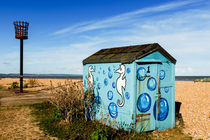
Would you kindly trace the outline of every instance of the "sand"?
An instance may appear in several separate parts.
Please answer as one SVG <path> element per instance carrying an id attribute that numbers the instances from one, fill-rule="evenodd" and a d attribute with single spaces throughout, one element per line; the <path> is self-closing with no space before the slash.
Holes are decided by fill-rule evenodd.
<path id="1" fill-rule="evenodd" d="M 185 126 L 184 127 L 184 133 L 189 134 L 193 137 L 197 138 L 210 139 L 210 81 L 209 83 L 205 82 L 195 82 L 197 83 L 191 82 L 176 82 L 175 89 L 175 94 L 176 101 L 182 102 L 180 113 L 182 113 L 182 115 L 184 122 Z M 65 81 L 65 79 L 37 79 L 37 80 L 39 84 L 44 86 L 35 88 L 33 90 L 44 89 L 46 89 L 50 87 L 51 83 L 50 81 L 52 81 L 53 85 L 56 86 L 58 82 L 59 83 L 63 84 Z M 20 80 L 16 78 L 2 78 L 0 81 L 0 85 L 3 85 L 8 87 L 11 83 L 16 81 L 17 82 Z M 25 79 L 26 83 L 30 79 Z M 77 81 L 82 81 L 80 80 L 74 80 Z"/>
<path id="2" fill-rule="evenodd" d="M 182 102 L 181 109 L 180 111 L 182 114 L 183 119 L 185 124 L 184 133 L 189 134 L 196 138 L 209 139 L 210 139 L 210 82 L 195 82 L 197 83 L 191 82 L 176 82 L 175 87 L 176 101 L 178 101 Z"/>

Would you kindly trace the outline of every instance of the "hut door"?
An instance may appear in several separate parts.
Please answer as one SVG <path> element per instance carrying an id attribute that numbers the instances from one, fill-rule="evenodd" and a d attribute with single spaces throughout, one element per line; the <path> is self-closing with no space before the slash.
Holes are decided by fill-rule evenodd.
<path id="1" fill-rule="evenodd" d="M 154 114 L 154 104 L 157 99 L 158 87 L 158 63 L 137 63 L 137 86 L 136 114 L 136 121 L 135 125 L 138 132 L 146 131 L 155 130 L 156 126 L 155 115 L 157 114 Z"/>

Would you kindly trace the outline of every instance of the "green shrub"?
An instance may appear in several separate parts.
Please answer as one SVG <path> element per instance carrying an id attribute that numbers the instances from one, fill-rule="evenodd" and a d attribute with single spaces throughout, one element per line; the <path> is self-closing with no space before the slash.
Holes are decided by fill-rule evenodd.
<path id="1" fill-rule="evenodd" d="M 13 89 L 18 88 L 18 82 L 13 82 L 9 88 L 9 89 Z"/>
<path id="2" fill-rule="evenodd" d="M 205 78 L 203 79 L 199 80 L 202 82 L 210 82 L 210 78 Z"/>
<path id="3" fill-rule="evenodd" d="M 104 130 L 100 128 L 98 129 L 92 133 L 90 137 L 91 137 L 91 140 L 107 140 L 108 139 L 108 135 L 107 131 Z"/>

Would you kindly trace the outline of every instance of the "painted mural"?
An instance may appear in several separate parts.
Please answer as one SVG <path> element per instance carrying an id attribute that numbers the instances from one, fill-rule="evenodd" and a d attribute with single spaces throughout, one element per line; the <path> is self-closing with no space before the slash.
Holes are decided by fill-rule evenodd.
<path id="1" fill-rule="evenodd" d="M 94 72 L 94 69 L 92 65 L 88 67 L 88 81 L 89 87 L 93 87 L 94 79 L 93 74 L 92 76 L 92 72 Z"/>
<path id="2" fill-rule="evenodd" d="M 130 97 L 130 96 L 129 92 L 125 92 L 126 86 L 126 78 L 125 74 L 126 72 L 129 73 L 131 72 L 130 68 L 127 68 L 127 70 L 125 65 L 115 65 L 111 67 L 109 66 L 107 70 L 100 67 L 96 67 L 95 65 L 89 65 L 88 68 L 88 74 L 89 75 L 85 76 L 84 85 L 86 88 L 90 87 L 94 89 L 96 95 L 95 98 L 95 103 L 98 105 L 102 104 L 103 101 L 102 100 L 100 94 L 101 94 L 100 90 L 103 89 L 109 85 L 111 85 L 112 88 L 107 91 L 106 95 L 108 100 L 110 100 L 108 107 L 109 116 L 112 118 L 116 118 L 118 115 L 118 107 L 123 107 L 125 103 L 125 97 L 128 101 Z M 91 110 L 93 110 L 93 108 L 91 108 L 87 110 L 89 115 Z M 117 100 L 113 101 L 114 96 L 115 97 L 118 98 Z M 113 79 L 114 74 L 115 75 L 118 77 L 115 79 Z M 103 82 L 101 82 L 101 78 L 103 77 Z M 116 93 L 120 96 L 115 95 Z M 89 118 L 91 119 L 90 115 Z"/>
<path id="3" fill-rule="evenodd" d="M 161 96 L 159 103 L 156 95 L 158 90 L 158 75 L 160 78 L 160 82 L 166 80 L 166 71 L 163 69 L 158 70 L 159 74 L 153 71 L 152 67 L 142 66 L 137 67 L 134 73 L 129 66 L 122 64 L 115 64 L 108 66 L 96 65 L 88 65 L 88 70 L 87 75 L 84 76 L 84 86 L 93 88 L 95 96 L 95 104 L 97 105 L 89 109 L 88 108 L 88 113 L 94 116 L 87 116 L 91 119 L 97 116 L 97 112 L 98 114 L 102 113 L 104 115 L 103 118 L 108 118 L 109 121 L 119 121 L 118 127 L 124 129 L 125 126 L 130 129 L 134 127 L 134 124 L 136 128 L 140 128 L 140 132 L 141 131 L 145 130 L 142 128 L 147 127 L 146 131 L 152 129 L 152 126 L 155 126 L 155 120 L 162 122 L 167 119 L 170 110 L 169 105 L 167 98 Z M 135 78 L 137 82 L 136 86 L 139 90 L 135 93 L 127 89 L 130 85 L 129 84 L 129 78 L 131 79 Z M 170 86 L 161 87 L 161 93 L 166 95 L 170 93 Z M 134 113 L 130 107 L 135 102 L 134 108 L 136 108 L 135 119 L 131 117 Z M 130 77 L 132 72 L 137 76 L 135 77 Z M 158 114 L 158 103 L 160 106 L 160 114 Z M 95 110 L 95 113 L 89 113 L 94 110 Z M 126 117 L 126 121 L 121 121 Z M 122 112 L 124 111 L 124 117 Z M 125 115 L 129 112 L 129 115 Z M 104 114 L 108 114 L 107 116 Z M 100 116 L 97 117 L 100 118 Z"/>
<path id="4" fill-rule="evenodd" d="M 119 73 L 120 75 L 117 79 L 116 84 L 117 82 L 116 90 L 117 88 L 117 91 L 121 97 L 122 99 L 122 101 L 121 104 L 119 99 L 117 100 L 117 104 L 120 108 L 121 107 L 124 105 L 125 101 L 124 95 L 123 92 L 123 88 L 125 91 L 126 85 L 126 78 L 124 77 L 126 70 L 126 69 L 125 65 L 120 65 L 120 68 L 116 70 L 116 73 Z"/>

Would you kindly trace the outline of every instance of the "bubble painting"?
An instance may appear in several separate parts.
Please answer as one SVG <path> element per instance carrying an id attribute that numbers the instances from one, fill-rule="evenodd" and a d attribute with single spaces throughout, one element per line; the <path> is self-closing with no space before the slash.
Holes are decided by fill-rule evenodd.
<path id="1" fill-rule="evenodd" d="M 165 71 L 164 70 L 160 70 L 160 80 L 163 80 L 165 77 Z"/>
<path id="2" fill-rule="evenodd" d="M 110 89 L 107 93 L 107 96 L 109 100 L 112 100 L 113 98 L 113 93 Z"/>
<path id="3" fill-rule="evenodd" d="M 142 67 L 141 67 L 137 69 L 137 79 L 141 81 L 143 81 L 145 79 L 146 75 L 146 69 Z"/>
<path id="4" fill-rule="evenodd" d="M 113 102 L 111 102 L 108 107 L 109 113 L 112 118 L 116 118 L 118 114 L 117 105 Z"/>
<path id="5" fill-rule="evenodd" d="M 151 98 L 149 94 L 148 93 L 144 93 L 142 94 L 138 97 L 137 104 L 137 109 L 141 112 L 146 112 L 150 109 L 151 105 Z"/>
<path id="6" fill-rule="evenodd" d="M 150 91 L 154 91 L 156 89 L 157 83 L 156 79 L 153 77 L 152 77 L 148 79 L 147 86 Z"/>
<path id="7" fill-rule="evenodd" d="M 157 115 L 159 121 L 162 121 L 166 119 L 168 115 L 169 109 L 168 103 L 166 99 L 165 98 L 161 98 L 160 101 L 160 114 Z M 157 102 L 157 100 L 154 105 L 153 112 L 154 117 L 156 120 L 156 112 L 157 106 L 156 108 Z"/>

